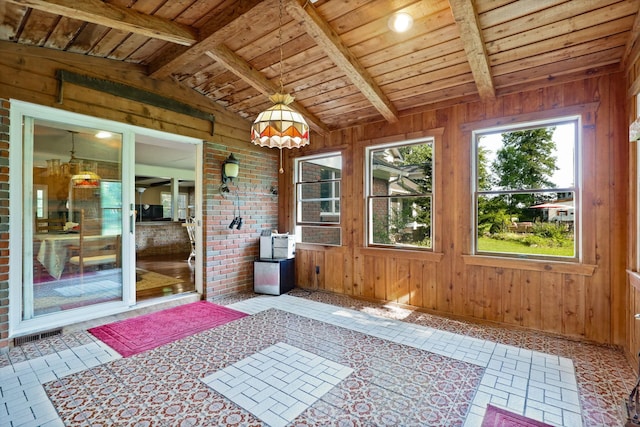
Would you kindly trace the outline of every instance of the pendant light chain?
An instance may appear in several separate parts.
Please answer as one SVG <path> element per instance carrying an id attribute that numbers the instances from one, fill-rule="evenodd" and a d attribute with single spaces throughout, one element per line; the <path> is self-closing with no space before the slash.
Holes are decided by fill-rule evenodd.
<path id="1" fill-rule="evenodd" d="M 279 30 L 278 39 L 279 47 L 280 61 L 279 65 L 280 67 L 280 93 L 284 95 L 283 78 L 283 52 L 282 29 L 283 7 L 283 0 L 279 0 Z M 280 162 L 279 173 L 282 174 L 284 173 L 283 165 L 283 161 L 282 148 L 279 148 L 279 160 Z M 283 128 L 282 121 L 282 115 L 280 118 L 280 130 L 284 129 Z"/>
<path id="2" fill-rule="evenodd" d="M 279 31 L 278 40 L 279 44 L 280 62 L 280 93 L 284 93 L 283 82 L 283 64 L 282 31 L 283 6 L 283 0 L 279 0 Z"/>
<path id="3" fill-rule="evenodd" d="M 251 142 L 262 147 L 276 148 L 280 149 L 280 165 L 279 172 L 284 173 L 282 148 L 299 148 L 309 144 L 309 127 L 302 115 L 287 105 L 295 100 L 290 94 L 284 92 L 284 84 L 283 80 L 284 72 L 283 28 L 283 15 L 284 11 L 283 0 L 279 0 L 279 20 L 278 37 L 280 60 L 279 80 L 280 86 L 279 91 L 268 98 L 275 104 L 257 115 L 251 128 Z"/>

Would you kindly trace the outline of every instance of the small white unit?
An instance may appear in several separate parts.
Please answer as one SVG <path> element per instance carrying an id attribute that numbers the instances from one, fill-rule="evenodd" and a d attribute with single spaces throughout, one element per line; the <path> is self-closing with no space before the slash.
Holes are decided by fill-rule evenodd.
<path id="1" fill-rule="evenodd" d="M 295 257 L 295 235 L 274 233 L 267 230 L 260 237 L 260 259 L 290 259 Z"/>

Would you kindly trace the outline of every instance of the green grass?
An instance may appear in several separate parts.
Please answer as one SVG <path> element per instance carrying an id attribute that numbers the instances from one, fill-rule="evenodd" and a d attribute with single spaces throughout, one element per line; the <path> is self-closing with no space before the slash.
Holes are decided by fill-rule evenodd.
<path id="1" fill-rule="evenodd" d="M 573 247 L 535 247 L 514 241 L 492 239 L 487 237 L 478 237 L 478 250 L 482 252 L 489 252 L 510 253 L 536 255 L 544 255 L 574 257 Z"/>

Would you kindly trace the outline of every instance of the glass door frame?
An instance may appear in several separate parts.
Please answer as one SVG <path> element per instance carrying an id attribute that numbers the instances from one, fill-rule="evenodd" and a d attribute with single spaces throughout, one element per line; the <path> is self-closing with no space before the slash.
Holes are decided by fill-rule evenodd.
<path id="1" fill-rule="evenodd" d="M 11 100 L 10 104 L 9 201 L 10 216 L 9 221 L 9 249 L 11 255 L 9 261 L 9 337 L 55 328 L 95 318 L 118 313 L 128 310 L 136 304 L 135 277 L 135 145 L 136 135 L 157 136 L 178 142 L 198 144 L 196 167 L 196 214 L 197 224 L 201 224 L 201 213 L 199 208 L 202 200 L 201 180 L 202 150 L 202 140 L 152 130 L 48 107 L 15 100 Z M 67 124 L 107 130 L 122 135 L 122 269 L 123 291 L 122 300 L 93 305 L 81 308 L 39 316 L 31 319 L 23 320 L 22 309 L 24 301 L 23 280 L 30 279 L 33 288 L 33 278 L 23 277 L 24 257 L 29 255 L 23 248 L 24 239 L 32 237 L 33 229 L 23 232 L 23 223 L 29 211 L 31 202 L 24 200 L 25 169 L 31 173 L 33 165 L 31 161 L 24 161 L 25 149 L 31 148 L 27 154 L 32 156 L 33 142 L 25 144 L 26 138 L 33 138 L 32 127 L 33 119 L 39 119 Z M 196 291 L 202 293 L 202 273 L 198 274 L 202 260 L 196 259 Z M 200 227 L 197 227 L 198 245 L 200 245 Z"/>

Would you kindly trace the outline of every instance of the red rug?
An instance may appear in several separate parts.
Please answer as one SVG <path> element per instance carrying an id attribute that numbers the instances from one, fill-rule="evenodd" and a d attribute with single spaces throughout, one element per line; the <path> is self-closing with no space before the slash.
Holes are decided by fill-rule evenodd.
<path id="1" fill-rule="evenodd" d="M 211 328 L 222 325 L 231 321 L 247 316 L 247 314 L 222 306 L 205 301 L 192 303 L 89 329 L 89 332 L 118 352 L 125 358 L 160 346 Z"/>
<path id="2" fill-rule="evenodd" d="M 528 418 L 505 410 L 488 404 L 487 410 L 482 423 L 482 427 L 552 427 L 545 423 Z"/>

